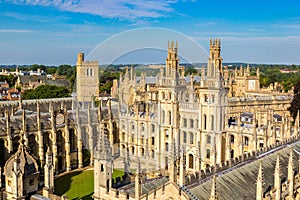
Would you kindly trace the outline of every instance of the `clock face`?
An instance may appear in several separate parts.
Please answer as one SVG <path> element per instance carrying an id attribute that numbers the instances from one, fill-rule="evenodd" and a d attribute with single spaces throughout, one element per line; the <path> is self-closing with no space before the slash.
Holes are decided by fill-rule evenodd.
<path id="1" fill-rule="evenodd" d="M 64 123 L 64 115 L 60 113 L 58 115 L 57 113 L 56 120 L 56 124 L 59 125 Z"/>

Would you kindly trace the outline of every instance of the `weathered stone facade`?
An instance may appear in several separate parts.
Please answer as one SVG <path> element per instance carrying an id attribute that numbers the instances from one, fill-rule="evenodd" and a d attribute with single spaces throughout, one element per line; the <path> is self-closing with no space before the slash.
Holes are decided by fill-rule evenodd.
<path id="1" fill-rule="evenodd" d="M 135 76 L 134 68 L 127 69 L 125 74 L 120 76 L 119 85 L 119 118 L 120 152 L 124 152 L 128 149 L 131 155 L 149 160 L 151 158 L 150 165 L 156 170 L 162 170 L 167 169 L 170 144 L 174 141 L 178 153 L 184 147 L 186 154 L 186 164 L 188 171 L 197 171 L 243 154 L 277 142 L 294 134 L 290 128 L 290 117 L 287 111 L 291 98 L 286 94 L 273 93 L 267 96 L 260 91 L 259 84 L 259 69 L 256 76 L 250 76 L 249 65 L 244 71 L 241 67 L 239 74 L 236 70 L 232 76 L 227 68 L 223 68 L 220 54 L 221 48 L 220 39 L 210 41 L 210 54 L 207 67 L 201 70 L 201 76 L 184 76 L 184 68 L 179 66 L 179 59 L 177 54 L 178 46 L 172 42 L 168 47 L 168 53 L 166 61 L 166 67 L 160 69 L 160 73 L 155 77 L 150 77 L 143 74 L 139 77 Z M 241 115 L 246 112 L 252 113 L 247 122 L 241 122 Z M 275 115 L 280 115 L 280 119 L 275 119 Z M 229 119 L 236 123 L 228 124 Z M 254 87 L 250 86 L 252 80 Z M 231 96 L 229 92 L 236 94 Z"/>

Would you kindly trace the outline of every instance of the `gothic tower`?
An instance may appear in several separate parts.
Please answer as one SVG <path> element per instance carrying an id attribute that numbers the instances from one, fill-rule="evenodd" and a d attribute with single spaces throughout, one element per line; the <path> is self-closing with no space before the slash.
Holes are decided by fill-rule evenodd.
<path id="1" fill-rule="evenodd" d="M 98 98 L 99 94 L 99 88 L 98 67 L 98 61 L 84 61 L 84 54 L 82 53 L 78 53 L 77 62 L 76 64 L 77 68 L 77 85 L 76 83 L 77 89 L 77 100 L 80 102 L 89 102 L 91 101 L 93 96 Z"/>
<path id="2" fill-rule="evenodd" d="M 174 45 L 174 41 L 168 43 L 168 51 L 166 61 L 165 74 L 162 69 L 159 76 L 158 85 L 159 83 L 158 92 L 159 98 L 158 107 L 158 121 L 162 130 L 162 134 L 159 134 L 157 140 L 160 141 L 161 148 L 158 153 L 157 167 L 167 168 L 169 160 L 170 145 L 174 140 L 176 149 L 179 149 L 179 111 L 179 101 L 178 97 L 180 92 L 185 91 L 185 87 L 182 85 L 180 85 L 181 77 L 179 77 L 179 58 L 177 53 L 178 47 L 177 41 Z"/>
<path id="3" fill-rule="evenodd" d="M 211 39 L 210 42 L 210 55 L 208 61 L 208 70 L 207 77 L 210 78 L 218 78 L 216 77 L 220 74 L 217 73 L 222 73 L 222 60 L 223 60 L 220 55 L 221 49 L 221 44 L 220 39 Z"/>
<path id="4" fill-rule="evenodd" d="M 214 39 L 210 41 L 210 55 L 208 60 L 207 71 L 202 70 L 202 80 L 200 84 L 202 86 L 199 88 L 200 106 L 199 105 L 200 120 L 201 122 L 200 127 L 202 138 L 202 154 L 201 152 L 203 162 L 202 163 L 202 169 L 206 165 L 215 165 L 225 159 L 224 153 L 221 154 L 224 143 L 222 138 L 225 133 L 225 127 L 226 119 L 225 119 L 227 107 L 228 88 L 225 80 L 222 68 L 222 59 L 220 55 L 221 49 L 221 44 L 220 39 Z"/>
<path id="5" fill-rule="evenodd" d="M 173 40 L 170 45 L 170 43 L 168 43 L 168 52 L 166 62 L 166 76 L 174 76 L 175 73 L 178 72 L 179 68 L 179 60 L 177 52 L 178 48 L 178 43 L 176 42 L 175 46 Z"/>

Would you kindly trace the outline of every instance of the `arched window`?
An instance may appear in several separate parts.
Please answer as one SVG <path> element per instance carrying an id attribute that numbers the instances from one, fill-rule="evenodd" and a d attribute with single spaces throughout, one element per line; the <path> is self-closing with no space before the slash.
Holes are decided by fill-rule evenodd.
<path id="1" fill-rule="evenodd" d="M 249 138 L 247 136 L 246 138 L 245 136 L 244 141 L 245 146 L 248 146 L 249 142 Z"/>
<path id="2" fill-rule="evenodd" d="M 141 148 L 141 154 L 144 158 L 145 155 L 144 148 Z"/>
<path id="3" fill-rule="evenodd" d="M 162 111 L 162 122 L 165 123 L 165 111 Z"/>
<path id="4" fill-rule="evenodd" d="M 207 118 L 206 114 L 204 114 L 203 119 L 203 125 L 205 131 L 207 128 Z"/>
<path id="5" fill-rule="evenodd" d="M 87 69 L 86 72 L 86 76 L 89 76 L 89 69 Z"/>
<path id="6" fill-rule="evenodd" d="M 141 131 L 144 132 L 145 131 L 145 127 L 144 123 L 141 123 Z"/>
<path id="7" fill-rule="evenodd" d="M 90 72 L 90 76 L 93 76 L 93 69 L 91 67 Z"/>
<path id="8" fill-rule="evenodd" d="M 134 147 L 132 145 L 131 150 L 131 154 L 134 155 L 135 151 Z"/>
<path id="9" fill-rule="evenodd" d="M 172 118 L 171 111 L 168 111 L 169 123 L 170 126 L 172 122 Z"/>
<path id="10" fill-rule="evenodd" d="M 152 132 L 155 132 L 155 124 L 151 124 L 151 128 Z"/>
<path id="11" fill-rule="evenodd" d="M 234 144 L 234 138 L 235 140 L 234 135 L 230 135 L 230 143 L 233 144 Z"/>
<path id="12" fill-rule="evenodd" d="M 125 141 L 125 132 L 123 132 L 122 135 L 122 141 Z"/>
<path id="13" fill-rule="evenodd" d="M 155 145 L 155 137 L 151 137 L 151 144 L 154 145 Z"/>
<path id="14" fill-rule="evenodd" d="M 52 152 L 52 142 L 50 138 L 50 134 L 49 132 L 45 132 L 43 135 L 43 142 L 44 152 L 47 152 L 48 148 L 49 147 Z"/>
<path id="15" fill-rule="evenodd" d="M 165 146 L 165 151 L 168 152 L 169 150 L 169 145 L 166 141 Z"/>
<path id="16" fill-rule="evenodd" d="M 206 149 L 206 158 L 209 159 L 210 159 L 210 149 Z"/>
<path id="17" fill-rule="evenodd" d="M 153 160 L 155 158 L 155 154 L 154 150 L 151 150 L 151 156 Z"/>
<path id="18" fill-rule="evenodd" d="M 211 115 L 211 129 L 213 132 L 214 128 L 214 117 L 215 116 Z"/>
<path id="19" fill-rule="evenodd" d="M 72 151 L 76 151 L 77 141 L 77 140 L 74 129 L 70 129 L 69 131 L 70 141 L 70 150 Z"/>
<path id="20" fill-rule="evenodd" d="M 189 154 L 189 165 L 188 165 L 190 169 L 193 169 L 194 167 L 194 158 L 192 154 Z"/>

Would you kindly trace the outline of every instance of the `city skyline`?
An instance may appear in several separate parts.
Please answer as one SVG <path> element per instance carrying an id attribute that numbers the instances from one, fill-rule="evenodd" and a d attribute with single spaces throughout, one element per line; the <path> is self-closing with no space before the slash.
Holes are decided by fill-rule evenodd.
<path id="1" fill-rule="evenodd" d="M 56 0 L 52 1 L 37 0 L 17 1 L 19 0 L 7 1 L 0 1 L 1 24 L 0 33 L 1 38 L 0 45 L 1 60 L 0 64 L 32 64 L 36 63 L 48 65 L 69 64 L 75 65 L 77 52 L 83 52 L 87 55 L 100 43 L 115 35 L 128 30 L 150 27 L 158 27 L 162 29 L 170 29 L 184 34 L 196 41 L 207 51 L 209 47 L 207 40 L 216 37 L 221 38 L 222 44 L 222 56 L 225 62 L 271 63 L 300 64 L 300 58 L 297 53 L 300 46 L 300 37 L 299 33 L 300 25 L 300 16 L 297 10 L 300 3 L 295 1 L 289 1 L 284 4 L 279 1 L 263 2 L 257 0 L 249 2 L 224 2 L 219 0 L 211 2 L 197 1 L 138 1 L 132 2 L 124 0 L 120 1 L 96 1 L 92 0 L 82 1 L 67 0 L 63 1 Z M 126 59 L 129 61 L 143 63 L 146 58 L 133 54 Z M 162 63 L 165 56 L 161 56 L 152 62 Z M 113 48 L 106 51 L 107 56 L 114 53 Z M 135 38 L 125 42 L 135 44 Z M 197 54 L 191 60 L 197 63 Z M 167 47 L 167 40 L 161 45 Z M 169 40 L 174 40 L 173 35 L 170 35 Z M 179 50 L 182 45 L 179 41 Z M 107 64 L 100 61 L 99 64 Z M 112 43 L 116 48 L 117 44 Z"/>

